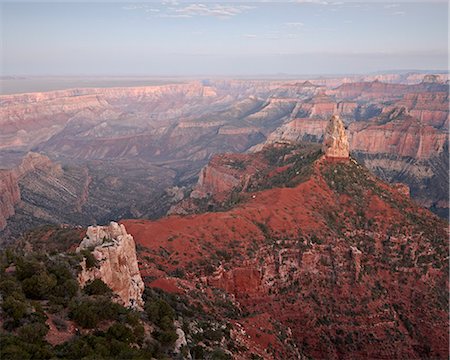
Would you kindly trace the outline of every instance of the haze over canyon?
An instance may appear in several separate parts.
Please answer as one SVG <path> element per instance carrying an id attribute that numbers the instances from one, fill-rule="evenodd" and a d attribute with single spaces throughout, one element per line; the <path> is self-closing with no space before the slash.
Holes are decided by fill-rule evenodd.
<path id="1" fill-rule="evenodd" d="M 444 75 L 394 74 L 362 78 L 333 78 L 305 81 L 271 81 L 211 80 L 156 86 L 128 88 L 89 88 L 0 96 L 1 129 L 0 156 L 1 161 L 0 226 L 4 238 L 42 223 L 65 223 L 84 226 L 125 218 L 159 217 L 165 214 L 172 204 L 182 199 L 197 180 L 201 170 L 214 154 L 226 152 L 251 152 L 272 143 L 320 142 L 328 119 L 333 114 L 340 115 L 347 127 L 351 154 L 381 178 L 392 183 L 403 183 L 409 187 L 411 196 L 418 203 L 446 217 L 448 209 L 448 87 Z"/>
<path id="2" fill-rule="evenodd" d="M 5 359 L 52 358 L 295 359 L 448 359 L 448 174 L 449 79 L 447 73 L 406 72 L 287 80 L 211 79 L 169 81 L 161 85 L 121 87 L 89 87 L 0 95 L 0 238 L 1 300 L 0 324 L 1 354 Z"/>

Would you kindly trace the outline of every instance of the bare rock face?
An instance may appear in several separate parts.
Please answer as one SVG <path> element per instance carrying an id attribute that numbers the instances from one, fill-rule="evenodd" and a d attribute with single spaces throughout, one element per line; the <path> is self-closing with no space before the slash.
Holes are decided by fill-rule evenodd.
<path id="1" fill-rule="evenodd" d="M 0 230 L 4 229 L 7 224 L 7 219 L 15 214 L 15 206 L 20 203 L 21 195 L 19 185 L 19 180 L 27 174 L 36 170 L 48 173 L 57 173 L 62 171 L 60 165 L 54 163 L 46 156 L 33 152 L 29 152 L 23 159 L 21 163 L 12 169 L 0 169 Z"/>
<path id="2" fill-rule="evenodd" d="M 7 224 L 7 220 L 10 216 L 14 215 L 15 211 L 14 207 L 20 200 L 20 190 L 18 185 L 17 180 L 12 171 L 1 171 L 0 174 L 0 230 L 4 229 Z"/>
<path id="3" fill-rule="evenodd" d="M 127 232 L 123 224 L 120 225 L 115 222 L 111 222 L 108 226 L 90 226 L 87 231 L 86 236 L 77 248 L 77 252 L 85 249 L 89 249 L 93 248 L 92 253 L 98 262 L 98 267 L 87 268 L 85 260 L 81 263 L 82 269 L 78 277 L 79 282 L 82 287 L 88 282 L 96 279 L 100 279 L 109 286 L 118 297 L 121 304 L 128 307 L 142 309 L 143 305 L 142 295 L 144 290 L 144 284 L 139 271 L 135 247 L 135 243 L 133 237 Z"/>
<path id="4" fill-rule="evenodd" d="M 325 131 L 322 149 L 326 157 L 331 158 L 349 158 L 349 144 L 344 125 L 341 119 L 337 116 L 333 115 L 330 119 L 326 128 Z"/>

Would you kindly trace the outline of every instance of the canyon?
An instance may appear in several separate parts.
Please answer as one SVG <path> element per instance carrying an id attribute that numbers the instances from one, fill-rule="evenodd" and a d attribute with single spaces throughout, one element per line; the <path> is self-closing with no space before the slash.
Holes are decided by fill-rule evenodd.
<path id="1" fill-rule="evenodd" d="M 174 341 L 164 349 L 171 357 L 201 358 L 219 351 L 223 358 L 250 359 L 339 359 L 343 358 L 416 359 L 448 359 L 448 223 L 411 199 L 409 187 L 404 184 L 388 184 L 375 176 L 351 153 L 350 134 L 341 117 L 335 115 L 326 120 L 321 142 L 278 140 L 252 148 L 250 152 L 214 154 L 201 171 L 196 184 L 190 189 L 172 189 L 171 194 L 179 200 L 170 207 L 170 215 L 155 220 L 123 218 L 106 226 L 72 227 L 66 225 L 38 227 L 19 241 L 24 249 L 37 248 L 81 263 L 76 280 L 86 289 L 93 279 L 102 280 L 117 296 L 116 301 L 139 312 L 145 307 L 147 314 L 139 313 L 144 333 L 154 344 L 163 325 L 172 329 Z M 75 343 L 86 335 L 91 339 L 106 329 L 104 322 L 93 328 L 84 327 L 76 334 L 73 324 L 62 334 L 52 325 L 47 338 L 57 344 Z M 155 304 L 172 304 L 171 317 L 159 323 Z M 8 265 L 8 274 L 16 271 L 14 265 Z M 64 308 L 56 315 L 64 318 Z M 64 171 L 63 167 L 57 167 L 55 172 Z M 115 320 L 107 319 L 109 325 Z"/>
<path id="2" fill-rule="evenodd" d="M 445 76 L 411 74 L 407 76 L 352 77 L 326 81 L 315 79 L 308 81 L 242 80 L 209 80 L 154 86 L 127 88 L 97 88 L 62 90 L 43 93 L 0 95 L 0 219 L 1 239 L 7 240 L 37 225 L 52 222 L 86 226 L 126 218 L 157 218 L 164 215 L 192 190 L 207 163 L 218 153 L 243 153 L 255 151 L 270 143 L 308 141 L 321 142 L 327 121 L 331 115 L 340 116 L 348 130 L 350 154 L 380 177 L 392 183 L 405 183 L 410 187 L 412 199 L 445 217 L 448 211 L 448 88 Z M 22 163 L 32 159 L 34 153 L 46 157 L 51 165 L 36 164 L 36 169 L 27 170 Z"/>
<path id="3" fill-rule="evenodd" d="M 246 339 L 246 347 L 263 359 L 294 358 L 378 358 L 382 359 L 425 358 L 448 358 L 447 290 L 448 278 L 447 250 L 448 224 L 412 201 L 404 184 L 391 186 L 375 177 L 362 165 L 347 153 L 342 152 L 348 145 L 342 122 L 338 117 L 331 117 L 323 144 L 324 153 L 318 145 L 269 144 L 252 154 L 230 154 L 216 155 L 204 170 L 193 192 L 173 211 L 173 215 L 155 221 L 141 220 L 125 220 L 121 222 L 133 236 L 139 248 L 138 254 L 141 272 L 146 285 L 196 301 L 201 292 L 214 304 L 223 298 L 218 288 L 230 296 L 234 305 L 233 324 Z M 208 310 L 227 318 L 226 313 L 216 305 Z M 239 353 L 236 358 L 249 358 L 248 354 Z"/>

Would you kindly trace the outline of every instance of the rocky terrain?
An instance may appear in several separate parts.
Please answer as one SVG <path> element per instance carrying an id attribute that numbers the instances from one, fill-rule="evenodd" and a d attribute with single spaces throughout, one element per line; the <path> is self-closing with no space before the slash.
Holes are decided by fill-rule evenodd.
<path id="1" fill-rule="evenodd" d="M 264 359 L 293 358 L 316 358 L 443 359 L 448 357 L 448 311 L 447 307 L 448 263 L 447 223 L 411 201 L 406 186 L 391 186 L 379 180 L 355 160 L 342 152 L 346 139 L 342 122 L 333 116 L 326 132 L 323 149 L 330 152 L 326 156 L 315 146 L 294 147 L 286 144 L 271 145 L 252 155 L 227 155 L 215 157 L 195 188 L 196 195 L 183 201 L 185 216 L 173 215 L 154 222 L 143 220 L 126 220 L 122 221 L 138 243 L 141 272 L 146 285 L 183 296 L 194 297 L 193 284 L 213 302 L 217 299 L 216 288 L 232 297 L 235 310 L 232 323 L 245 336 L 247 348 Z"/>
<path id="2" fill-rule="evenodd" d="M 399 84 L 376 84 L 367 83 L 345 84 L 332 91 L 338 99 L 352 99 L 359 104 L 350 115 L 336 110 L 333 112 L 342 116 L 348 126 L 350 150 L 353 155 L 379 177 L 392 183 L 400 182 L 408 184 L 411 189 L 411 196 L 422 205 L 427 207 L 444 217 L 448 217 L 448 123 L 449 119 L 448 102 L 448 88 L 443 92 L 443 84 L 424 82 L 410 86 Z M 321 141 L 327 120 L 310 113 L 304 113 L 301 117 L 295 118 L 278 128 L 268 136 L 266 143 L 310 141 Z M 381 99 L 385 97 L 390 99 L 386 102 Z M 369 94 L 372 100 L 367 101 Z M 384 92 L 382 97 L 378 91 Z M 262 149 L 260 145 L 254 149 Z M 376 97 L 380 102 L 374 101 Z"/>
<path id="3" fill-rule="evenodd" d="M 348 137 L 341 119 L 335 115 L 327 121 L 323 143 L 271 143 L 254 153 L 216 155 L 203 170 L 193 191 L 170 211 L 175 214 L 158 220 L 130 219 L 104 226 L 74 229 L 66 226 L 37 228 L 0 255 L 2 276 L 0 287 L 3 299 L 0 323 L 9 333 L 0 332 L 3 358 L 37 357 L 58 358 L 110 355 L 132 358 L 309 359 L 373 358 L 382 359 L 448 359 L 448 224 L 410 199 L 408 187 L 402 184 L 391 185 L 378 179 L 349 154 Z M 113 302 L 115 293 L 124 305 L 141 305 L 132 310 Z M 29 310 L 21 313 L 11 311 L 22 307 Z M 35 331 L 34 337 L 26 337 L 31 328 Z M 145 287 L 143 295 L 141 278 Z"/>
<path id="4" fill-rule="evenodd" d="M 34 226 L 51 222 L 86 226 L 126 218 L 157 218 L 162 216 L 195 185 L 202 169 L 216 153 L 242 153 L 262 148 L 263 144 L 280 142 L 321 141 L 327 120 L 334 114 L 341 117 L 349 131 L 350 151 L 354 157 L 383 179 L 392 183 L 402 182 L 410 186 L 412 198 L 444 217 L 448 211 L 448 88 L 445 76 L 404 75 L 387 75 L 304 81 L 211 80 L 179 84 L 129 88 L 78 89 L 0 96 L 0 185 L 0 235 L 3 240 L 11 238 Z M 46 167 L 39 165 L 32 171 L 21 171 L 23 161 L 28 161 L 30 153 L 43 155 L 53 164 Z"/>

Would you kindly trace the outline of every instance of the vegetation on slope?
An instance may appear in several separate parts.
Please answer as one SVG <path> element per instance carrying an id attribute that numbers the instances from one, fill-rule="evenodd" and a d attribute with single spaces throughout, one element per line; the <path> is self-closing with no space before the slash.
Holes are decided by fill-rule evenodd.
<path id="1" fill-rule="evenodd" d="M 26 236 L 27 246 L 6 249 L 0 252 L 0 344 L 0 359 L 118 359 L 183 358 L 189 350 L 192 354 L 200 354 L 200 358 L 229 359 L 230 355 L 222 347 L 233 346 L 228 328 L 189 303 L 186 299 L 147 288 L 144 294 L 145 306 L 144 312 L 126 308 L 116 302 L 113 292 L 105 283 L 98 279 L 87 284 L 84 288 L 80 289 L 77 279 L 81 259 L 89 254 L 66 252 L 33 251 L 30 243 L 40 244 L 43 237 L 60 240 L 66 245 L 77 238 L 76 230 L 64 229 L 64 240 L 58 228 L 40 228 Z M 174 353 L 174 344 L 178 338 L 176 321 L 182 326 L 188 342 L 183 345 L 178 354 Z M 60 246 L 47 243 L 51 248 Z M 63 342 L 57 337 L 64 337 Z"/>

